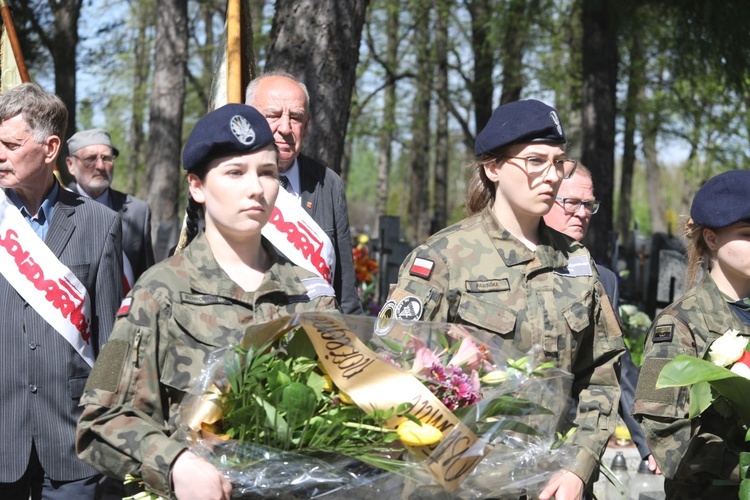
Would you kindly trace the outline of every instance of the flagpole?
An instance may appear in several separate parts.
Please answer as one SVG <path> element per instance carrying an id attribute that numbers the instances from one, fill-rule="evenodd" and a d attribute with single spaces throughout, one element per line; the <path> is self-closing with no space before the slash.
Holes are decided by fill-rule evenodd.
<path id="1" fill-rule="evenodd" d="M 241 4 L 240 0 L 228 0 L 227 13 L 227 38 L 226 42 L 227 60 L 227 103 L 240 103 L 243 101 L 242 96 L 243 91 L 242 86 L 242 41 Z"/>
<path id="2" fill-rule="evenodd" d="M 13 52 L 22 82 L 30 82 L 30 78 L 24 61 L 20 45 L 14 26 L 9 6 L 7 0 L 0 0 L 0 12 Z"/>

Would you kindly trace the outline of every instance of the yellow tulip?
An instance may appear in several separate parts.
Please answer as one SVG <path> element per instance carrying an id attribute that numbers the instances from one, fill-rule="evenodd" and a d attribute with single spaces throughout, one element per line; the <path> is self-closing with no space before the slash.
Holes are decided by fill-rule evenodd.
<path id="1" fill-rule="evenodd" d="M 431 425 L 423 423 L 420 425 L 410 420 L 404 420 L 397 428 L 397 433 L 399 438 L 405 445 L 412 446 L 426 446 L 434 444 L 442 440 L 443 436 L 441 431 L 435 427 Z"/>
<path id="2" fill-rule="evenodd" d="M 342 404 L 349 405 L 355 405 L 354 401 L 348 394 L 343 391 L 339 391 L 339 399 Z"/>
<path id="3" fill-rule="evenodd" d="M 333 389 L 333 384 L 332 380 L 330 376 L 326 374 L 325 374 L 321 377 L 323 378 L 325 382 L 323 388 L 324 392 L 331 392 Z"/>

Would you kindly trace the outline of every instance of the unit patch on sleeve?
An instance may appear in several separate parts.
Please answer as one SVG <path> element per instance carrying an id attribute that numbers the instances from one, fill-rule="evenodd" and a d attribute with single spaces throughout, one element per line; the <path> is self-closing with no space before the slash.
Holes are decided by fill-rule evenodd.
<path id="1" fill-rule="evenodd" d="M 423 311 L 423 303 L 415 296 L 408 296 L 401 299 L 395 307 L 395 316 L 397 320 L 410 322 L 411 321 L 416 321 L 420 319 Z"/>
<path id="2" fill-rule="evenodd" d="M 396 302 L 392 300 L 388 300 L 384 305 L 378 314 L 374 329 L 374 333 L 379 336 L 385 336 L 392 330 L 395 320 L 395 312 Z"/>
<path id="3" fill-rule="evenodd" d="M 671 342 L 673 338 L 674 324 L 667 324 L 665 325 L 657 325 L 654 329 L 652 340 L 653 343 Z"/>
<path id="4" fill-rule="evenodd" d="M 433 270 L 434 266 L 434 261 L 417 257 L 413 263 L 409 271 L 410 275 L 420 277 L 424 279 L 429 279 Z"/>

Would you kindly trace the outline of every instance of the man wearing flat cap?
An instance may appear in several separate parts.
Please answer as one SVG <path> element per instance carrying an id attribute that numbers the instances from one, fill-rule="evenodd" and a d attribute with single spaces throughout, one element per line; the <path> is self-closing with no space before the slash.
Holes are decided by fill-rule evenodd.
<path id="1" fill-rule="evenodd" d="M 140 275 L 155 262 L 151 238 L 151 215 L 150 208 L 146 202 L 131 195 L 110 188 L 113 179 L 114 163 L 119 154 L 118 149 L 113 146 L 109 132 L 102 129 L 91 129 L 77 132 L 68 141 L 69 155 L 66 160 L 69 172 L 76 180 L 68 185 L 68 189 L 84 196 L 91 198 L 120 213 L 122 220 L 122 240 L 124 273 L 128 284 L 127 288 L 131 288 Z"/>
<path id="2" fill-rule="evenodd" d="M 566 138 L 556 109 L 538 100 L 523 100 L 497 107 L 484 129 L 477 136 L 472 174 L 467 191 L 467 218 L 431 236 L 405 259 L 380 317 L 397 319 L 397 325 L 410 319 L 471 325 L 500 337 L 532 358 L 534 366 L 544 362 L 573 375 L 573 388 L 568 394 L 558 394 L 558 404 L 549 398 L 536 400 L 557 416 L 575 416 L 575 420 L 549 422 L 563 432 L 577 428 L 567 442 L 576 457 L 548 481 L 538 499 L 580 500 L 593 483 L 601 456 L 614 429 L 619 398 L 618 358 L 625 349 L 617 319 L 600 283 L 593 260 L 585 247 L 546 226 L 543 219 L 554 203 L 562 181 L 572 176 L 578 164 L 565 153 Z M 578 400 L 575 411 L 567 411 L 567 398 Z M 386 334 L 393 326 L 383 321 L 378 334 Z"/>

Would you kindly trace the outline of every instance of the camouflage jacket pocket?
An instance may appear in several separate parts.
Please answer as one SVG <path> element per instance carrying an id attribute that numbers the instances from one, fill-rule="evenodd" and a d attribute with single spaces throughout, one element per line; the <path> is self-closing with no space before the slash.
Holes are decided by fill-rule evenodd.
<path id="1" fill-rule="evenodd" d="M 505 308 L 498 303 L 499 301 L 492 302 L 467 293 L 462 294 L 458 307 L 457 315 L 463 322 L 468 323 L 493 332 L 507 338 L 512 338 L 516 322 L 516 314 L 511 310 Z"/>
<path id="2" fill-rule="evenodd" d="M 590 324 L 590 316 L 592 309 L 592 293 L 588 292 L 583 298 L 569 305 L 562 309 L 562 315 L 571 331 L 576 332 L 580 332 L 586 329 Z"/>

